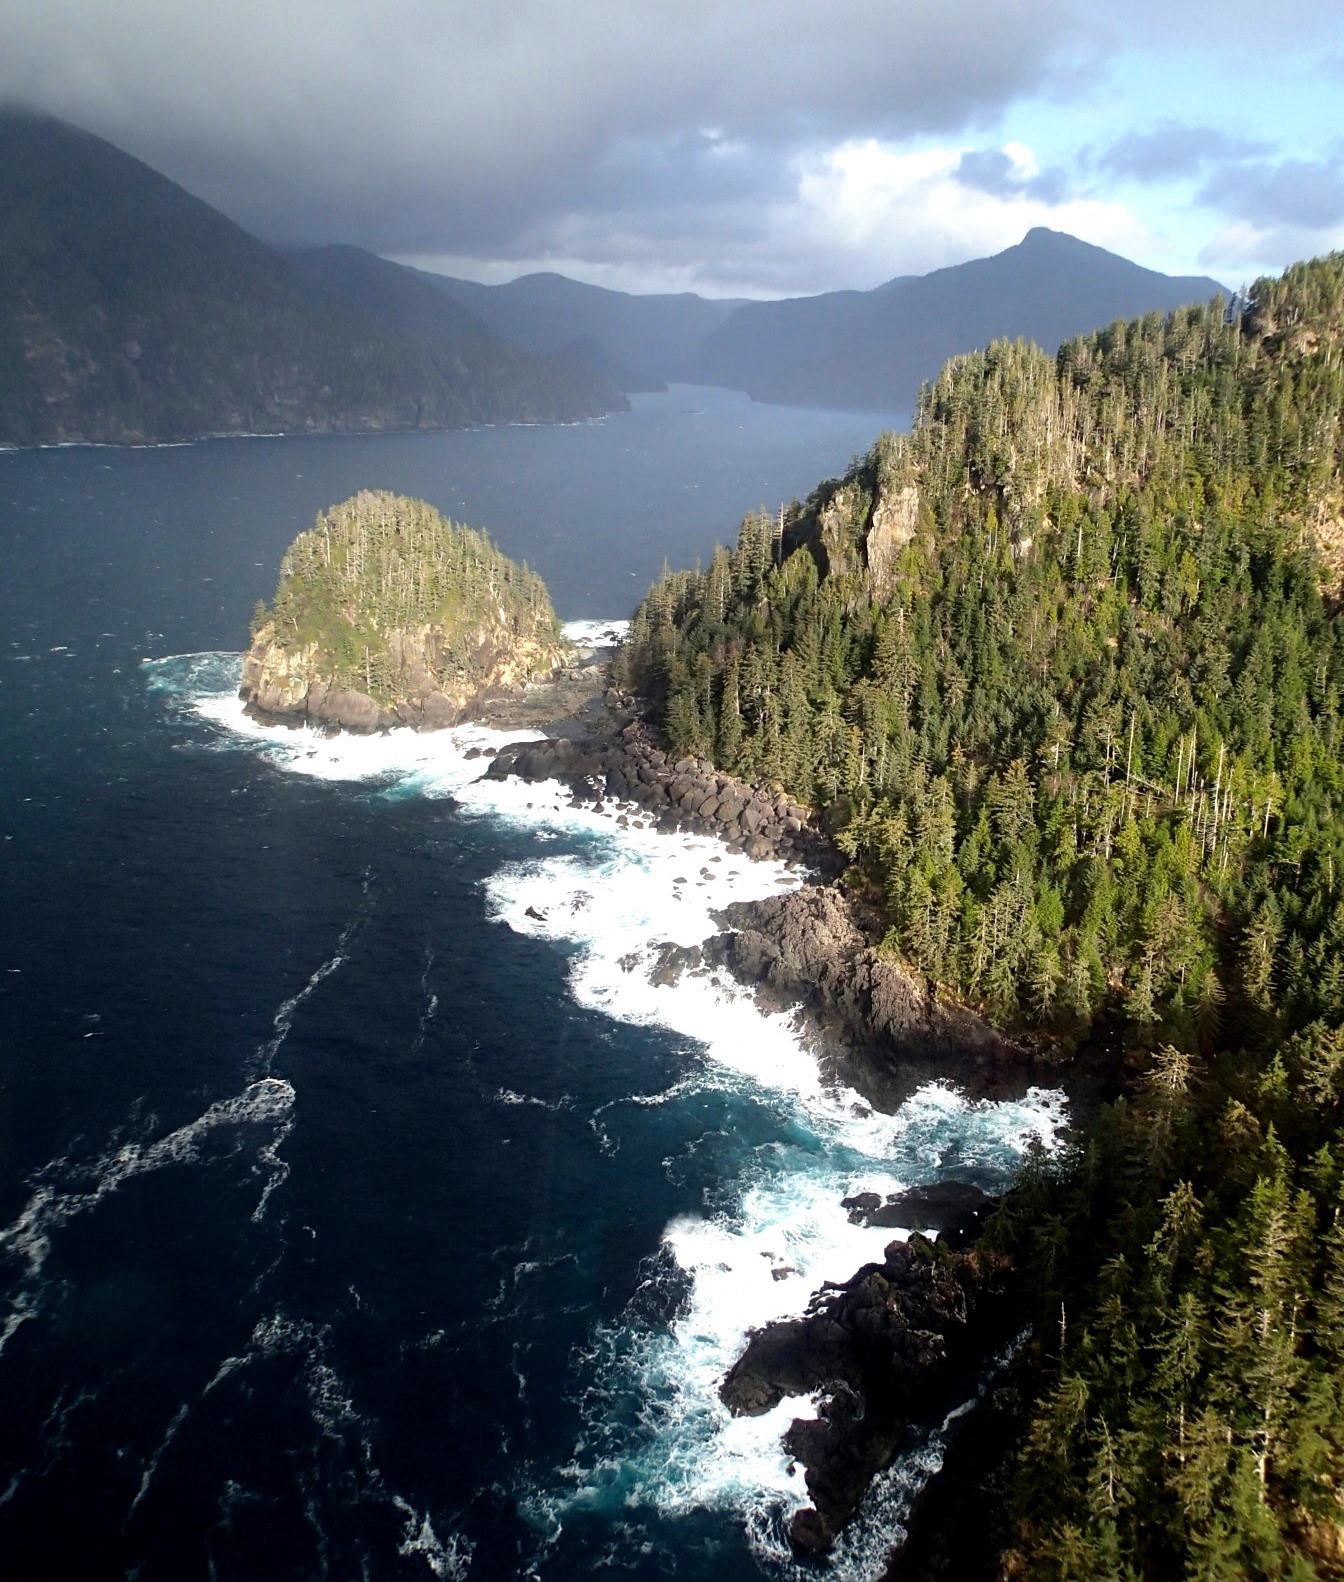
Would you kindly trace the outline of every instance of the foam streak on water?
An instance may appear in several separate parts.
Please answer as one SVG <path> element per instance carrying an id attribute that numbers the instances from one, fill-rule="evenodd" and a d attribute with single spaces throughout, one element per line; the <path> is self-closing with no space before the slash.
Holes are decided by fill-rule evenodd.
<path id="1" fill-rule="evenodd" d="M 574 998 L 616 1020 L 666 1028 L 685 1040 L 685 1069 L 666 1092 L 607 1103 L 590 1118 L 600 1144 L 616 1151 L 626 1104 L 696 1104 L 710 1093 L 754 1118 L 753 1144 L 706 1136 L 728 1162 L 707 1195 L 665 1227 L 661 1256 L 687 1287 L 671 1320 L 648 1321 L 633 1307 L 621 1323 L 596 1331 L 578 1366 L 581 1429 L 570 1461 L 560 1468 L 534 1468 L 518 1499 L 549 1545 L 572 1517 L 600 1513 L 618 1530 L 641 1510 L 663 1519 L 712 1508 L 736 1514 L 760 1560 L 775 1572 L 794 1570 L 784 1535 L 788 1517 L 806 1498 L 801 1471 L 788 1463 L 779 1439 L 808 1402 L 788 1399 L 763 1417 L 732 1419 L 718 1399 L 718 1387 L 752 1327 L 799 1313 L 824 1281 L 846 1279 L 899 1231 L 851 1226 L 839 1200 L 860 1190 L 891 1194 L 918 1183 L 957 1178 L 992 1188 L 1005 1183 L 1032 1138 L 1054 1147 L 1067 1121 L 1062 1094 L 1035 1089 L 1018 1102 L 972 1103 L 949 1085 L 927 1085 L 893 1115 L 875 1114 L 850 1091 L 825 1084 L 787 1014 L 764 1014 L 740 986 L 703 966 L 662 982 L 666 946 L 695 946 L 719 930 L 714 913 L 732 900 L 762 897 L 798 885 L 804 876 L 778 862 L 752 862 L 708 837 L 671 836 L 615 822 L 615 814 L 574 806 L 563 786 L 482 779 L 483 762 L 467 752 L 517 738 L 474 727 L 422 735 L 404 729 L 372 737 L 336 737 L 266 726 L 245 716 L 236 696 L 238 661 L 229 655 L 195 655 L 150 665 L 151 686 L 218 730 L 217 744 L 249 748 L 283 771 L 333 781 L 381 784 L 391 796 L 453 797 L 460 814 L 557 841 L 556 853 L 503 865 L 485 883 L 487 917 L 565 951 Z M 940 1459 L 937 1434 L 896 1466 L 869 1501 L 874 1509 L 901 1505 Z M 832 1574 L 855 1579 L 880 1572 L 884 1548 L 862 1521 L 836 1554 Z M 421 1553 L 438 1575 L 455 1575 L 460 1561 L 408 1514 L 403 1553 Z M 693 1161 L 673 1155 L 660 1166 L 680 1183 Z M 339 948 L 293 1004 L 297 1004 L 340 960 Z M 604 641 L 609 623 L 593 623 L 580 640 Z M 500 1089 L 501 1105 L 527 1104 L 527 1096 Z"/>
<path id="2" fill-rule="evenodd" d="M 56 1232 L 70 1220 L 89 1211 L 130 1180 L 155 1170 L 197 1162 L 215 1135 L 250 1126 L 263 1127 L 272 1135 L 259 1151 L 258 1162 L 268 1169 L 261 1204 L 270 1194 L 277 1169 L 282 1169 L 272 1150 L 288 1131 L 295 1094 L 290 1083 L 269 1076 L 249 1084 L 242 1092 L 211 1105 L 201 1116 L 161 1137 L 146 1141 L 114 1141 L 100 1157 L 82 1162 L 63 1157 L 52 1161 L 35 1176 L 29 1201 L 14 1222 L 0 1232 L 0 1252 L 24 1264 L 24 1274 L 0 1332 L 0 1351 L 22 1323 L 36 1314 L 42 1290 L 41 1277 Z"/>

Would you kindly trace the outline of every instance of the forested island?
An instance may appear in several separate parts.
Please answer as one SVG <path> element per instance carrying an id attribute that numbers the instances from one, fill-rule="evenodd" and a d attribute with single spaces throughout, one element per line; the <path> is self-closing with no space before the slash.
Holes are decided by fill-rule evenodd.
<path id="1" fill-rule="evenodd" d="M 492 694 L 551 674 L 570 653 L 541 578 L 496 550 L 485 534 L 450 522 L 426 503 L 382 492 L 365 491 L 319 515 L 313 527 L 298 536 L 282 560 L 275 599 L 254 612 L 240 695 L 260 714 L 357 730 L 374 730 L 400 724 L 432 728 L 455 724 Z"/>
<path id="2" fill-rule="evenodd" d="M 850 859 L 846 887 L 880 917 L 881 953 L 940 1001 L 1042 1042 L 1062 1073 L 1102 1036 L 1121 1049 L 1116 1097 L 1061 1159 L 1035 1158 L 980 1240 L 981 1257 L 1004 1260 L 1032 1337 L 1016 1368 L 1009 1471 L 991 1467 L 976 1536 L 992 1570 L 1029 1578 L 1300 1578 L 1344 1575 L 1344 743 L 1342 739 L 1344 518 L 1344 254 L 1257 283 L 1246 300 L 1152 315 L 1065 343 L 1054 358 L 1020 340 L 954 359 L 922 393 L 912 433 L 884 437 L 848 473 L 774 518 L 755 514 L 705 568 L 666 574 L 637 611 L 620 678 L 649 701 L 669 757 L 697 757 L 813 805 Z M 890 1259 L 861 1273 L 879 1306 L 904 1301 Z"/>

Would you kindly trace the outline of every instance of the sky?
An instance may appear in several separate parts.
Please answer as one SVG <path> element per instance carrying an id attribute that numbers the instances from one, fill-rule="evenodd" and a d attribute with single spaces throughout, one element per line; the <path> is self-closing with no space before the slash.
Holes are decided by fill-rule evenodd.
<path id="1" fill-rule="evenodd" d="M 231 0 L 226 7 L 157 0 L 0 0 L 0 100 L 46 111 L 85 127 L 149 163 L 266 240 L 289 244 L 351 243 L 424 268 L 494 282 L 544 268 L 617 289 L 769 297 L 861 288 L 1003 250 L 1036 224 L 1067 232 L 1170 274 L 1211 276 L 1234 289 L 1301 258 L 1344 247 L 1344 5 L 1338 0 L 1128 0 L 1123 7 L 1090 0 L 440 0 Z"/>

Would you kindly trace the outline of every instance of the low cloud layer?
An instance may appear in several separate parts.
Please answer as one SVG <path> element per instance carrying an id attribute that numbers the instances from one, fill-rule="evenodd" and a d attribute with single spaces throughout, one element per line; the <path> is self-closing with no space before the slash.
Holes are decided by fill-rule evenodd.
<path id="1" fill-rule="evenodd" d="M 1232 38 L 1256 16 L 1247 0 L 1188 0 L 1178 7 L 1136 0 L 1120 23 L 1082 0 L 957 1 L 869 0 L 635 0 L 618 8 L 597 0 L 515 0 L 505 8 L 458 0 L 238 0 L 225 11 L 167 0 L 124 0 L 115 8 L 78 0 L 47 0 L 7 19 L 0 97 L 63 116 L 117 142 L 269 240 L 303 243 L 349 241 L 389 255 L 460 259 L 466 265 L 585 262 L 589 273 L 697 281 L 703 289 L 797 292 L 855 282 L 854 217 L 844 205 L 856 149 L 879 148 L 889 160 L 933 147 L 938 173 L 887 182 L 895 208 L 873 230 L 905 235 L 885 273 L 908 269 L 988 221 L 970 250 L 1041 220 L 1066 227 L 1066 215 L 1089 203 L 1116 233 L 1125 227 L 1061 168 L 1040 169 L 992 134 L 1015 105 L 1083 98 L 1133 39 Z M 1131 170 L 1239 152 L 1161 129 L 1111 154 Z M 1334 0 L 1284 0 L 1277 22 L 1312 34 L 1332 25 Z M 840 200 L 829 239 L 817 204 L 826 189 Z M 918 222 L 934 229 L 912 244 L 903 226 Z M 798 231 L 792 264 L 785 248 L 791 224 Z"/>

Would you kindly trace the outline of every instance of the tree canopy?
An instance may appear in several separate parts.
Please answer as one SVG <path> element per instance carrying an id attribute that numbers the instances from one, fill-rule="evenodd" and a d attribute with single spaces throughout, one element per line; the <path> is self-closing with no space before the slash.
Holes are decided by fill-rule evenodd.
<path id="1" fill-rule="evenodd" d="M 1012 1574 L 1036 1577 L 1303 1577 L 1344 1575 L 1344 1233 L 1341 1229 L 1344 1079 L 1344 636 L 1340 584 L 1344 538 L 1344 254 L 1257 283 L 1247 298 L 1122 322 L 1047 354 L 1020 341 L 953 359 L 922 393 L 912 433 L 884 436 L 847 472 L 773 518 L 756 512 L 704 569 L 667 573 L 638 609 L 625 662 L 674 751 L 711 752 L 727 770 L 779 779 L 821 807 L 887 922 L 886 947 L 934 989 L 974 1005 L 1002 1026 L 1045 1029 L 1065 1056 L 1105 1016 L 1121 1025 L 1140 1082 L 1064 1160 L 1031 1170 L 994 1230 L 1025 1271 L 1040 1321 L 1040 1409 L 1019 1465 Z"/>

